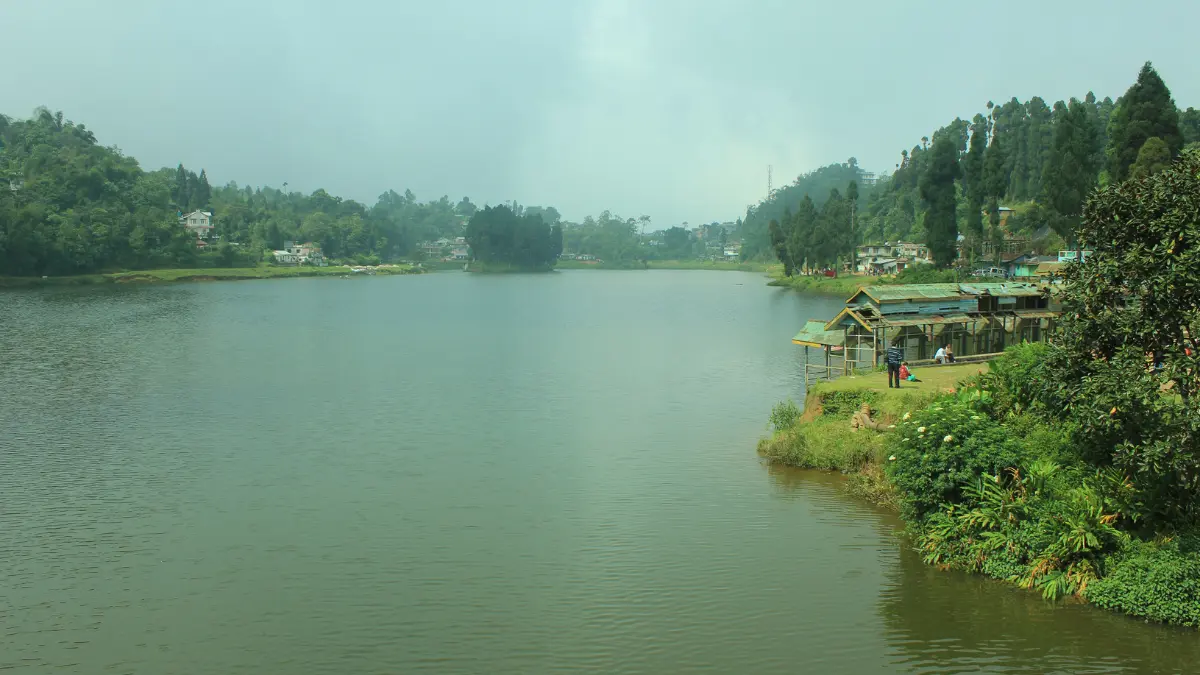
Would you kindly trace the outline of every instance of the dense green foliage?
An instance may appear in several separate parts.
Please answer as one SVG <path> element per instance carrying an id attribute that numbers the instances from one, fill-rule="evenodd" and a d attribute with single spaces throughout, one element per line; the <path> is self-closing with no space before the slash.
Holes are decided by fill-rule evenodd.
<path id="1" fill-rule="evenodd" d="M 1126 179 L 1144 144 L 1151 138 L 1157 138 L 1166 143 L 1170 156 L 1177 156 L 1183 146 L 1183 137 L 1179 128 L 1180 114 L 1173 101 L 1169 89 L 1148 62 L 1140 72 L 1136 82 L 1118 102 L 1109 125 L 1109 137 L 1108 152 L 1110 178 L 1115 181 Z"/>
<path id="2" fill-rule="evenodd" d="M 922 520 L 946 504 L 960 501 L 964 490 L 985 472 L 995 476 L 1018 462 L 1018 451 L 1003 428 L 969 401 L 950 398 L 941 400 L 901 421 L 890 447 L 889 462 L 886 467 L 890 478 L 905 496 L 902 513 L 909 519 Z"/>
<path id="3" fill-rule="evenodd" d="M 1094 462 L 1116 465 L 1129 473 L 1154 507 L 1151 514 L 1162 524 L 1200 518 L 1200 342 L 1200 187 L 1200 154 L 1189 152 L 1177 163 L 1157 174 L 1115 185 L 1095 194 L 1087 203 L 1079 233 L 1082 243 L 1096 252 L 1084 262 L 1067 268 L 1061 337 L 1051 358 L 1054 387 L 1042 396 L 1049 406 L 1060 407 L 1078 423 L 1080 440 Z"/>
<path id="4" fill-rule="evenodd" d="M 1096 150 L 1099 134 L 1093 119 L 1094 109 L 1073 98 L 1065 108 L 1056 103 L 1056 114 L 1060 119 L 1055 125 L 1052 144 L 1044 167 L 1042 178 L 1044 203 L 1048 208 L 1049 224 L 1063 239 L 1070 239 L 1075 231 L 1085 198 L 1095 185 L 1099 169 Z"/>
<path id="5" fill-rule="evenodd" d="M 146 174 L 132 159 L 97 144 L 94 134 L 84 126 L 41 108 L 33 119 L 10 121 L 0 115 L 0 274 L 19 275 L 64 274 L 87 272 L 112 267 L 192 264 L 196 256 L 194 239 L 180 226 L 172 203 L 173 181 L 162 174 Z"/>
<path id="6" fill-rule="evenodd" d="M 520 215 L 508 206 L 502 205 L 478 210 L 470 219 L 466 229 L 466 239 L 471 248 L 474 260 L 489 265 L 501 264 L 522 270 L 547 270 L 553 268 L 563 250 L 563 233 L 561 225 L 547 225 L 541 215 L 527 213 Z"/>
<path id="7" fill-rule="evenodd" d="M 958 152 L 954 145 L 955 139 L 948 135 L 935 136 L 929 167 L 921 177 L 918 185 L 919 193 L 927 205 L 926 222 L 926 239 L 934 264 L 941 269 L 949 266 L 955 258 L 958 233 L 956 210 L 956 180 L 962 175 L 958 163 Z"/>
<path id="8" fill-rule="evenodd" d="M 1086 598 L 1097 606 L 1156 621 L 1195 627 L 1200 626 L 1200 557 L 1194 539 L 1182 543 L 1178 539 L 1161 543 L 1134 542 L 1128 550 L 1110 559 L 1106 576 L 1091 583 L 1086 590 Z"/>
<path id="9" fill-rule="evenodd" d="M 639 227 L 648 222 L 648 218 L 634 219 L 625 219 L 604 210 L 598 218 L 586 217 L 582 223 L 569 225 L 564 232 L 564 249 L 573 253 L 591 255 L 607 262 L 618 262 L 644 260 L 649 254 L 639 236 Z M 691 258 L 690 249 L 692 242 L 689 231 L 682 228 L 673 228 L 670 234 L 669 244 L 679 258 Z"/>
<path id="10" fill-rule="evenodd" d="M 315 241 L 329 258 L 371 263 L 420 256 L 419 242 L 461 235 L 465 220 L 477 209 L 466 197 L 456 204 L 446 198 L 422 203 L 411 193 L 384 192 L 372 208 L 318 190 L 309 195 L 264 187 L 212 186 L 204 169 L 197 174 L 182 166 L 146 172 L 115 148 L 101 146 L 88 128 L 64 119 L 63 115 L 40 108 L 30 120 L 12 120 L 0 115 L 0 275 L 50 275 L 77 274 L 116 269 L 251 265 L 264 258 L 264 252 L 281 248 L 286 240 Z M 179 214 L 201 209 L 213 212 L 214 233 L 221 243 L 199 252 L 194 237 L 180 225 Z M 551 208 L 528 207 L 539 214 L 558 214 Z"/>
<path id="11" fill-rule="evenodd" d="M 789 214 L 796 213 L 806 201 L 810 202 L 813 209 L 821 209 L 834 190 L 846 190 L 851 182 L 856 183 L 855 193 L 862 184 L 863 171 L 858 165 L 856 159 L 850 158 L 847 162 L 840 164 L 831 164 L 800 176 L 791 184 L 777 189 L 765 200 L 749 208 L 737 232 L 742 241 L 742 258 L 747 260 L 768 257 L 776 252 L 770 238 L 770 222 L 785 223 L 789 218 Z M 815 219 L 803 231 L 804 239 L 822 239 L 828 232 L 812 233 L 807 229 L 818 225 Z M 837 255 L 850 253 L 849 251 L 835 247 Z M 862 198 L 870 190 L 864 188 Z"/>
<path id="12" fill-rule="evenodd" d="M 831 268 L 836 271 L 840 260 L 850 258 L 854 247 L 854 233 L 853 222 L 856 209 L 848 195 L 857 195 L 856 183 L 850 182 L 845 198 L 836 188 L 832 189 L 819 210 L 813 200 L 807 195 L 801 200 L 795 213 L 785 211 L 780 221 L 772 220 L 768 226 L 770 242 L 777 259 L 783 263 L 785 277 L 796 273 Z"/>
<path id="13" fill-rule="evenodd" d="M 988 575 L 1041 591 L 1048 599 L 1074 593 L 1098 605 L 1149 619 L 1200 626 L 1200 553 L 1195 545 L 1200 518 L 1200 411 L 1196 397 L 1200 376 L 1197 338 L 1200 322 L 1200 153 L 1190 153 L 1158 173 L 1111 186 L 1093 194 L 1084 207 L 1077 235 L 1094 256 L 1068 267 L 1063 298 L 1065 312 L 1053 343 L 1013 347 L 960 393 L 914 413 L 889 440 L 887 474 L 899 492 L 901 508 L 928 562 Z"/>
<path id="14" fill-rule="evenodd" d="M 1021 236 L 1045 250 L 1073 242 L 1086 196 L 1096 187 L 1127 176 L 1143 153 L 1138 175 L 1154 173 L 1179 154 L 1184 144 L 1200 142 L 1200 110 L 1176 110 L 1169 91 L 1150 65 L 1146 64 L 1134 85 L 1117 101 L 1092 95 L 1051 104 L 1038 97 L 992 104 L 968 121 L 957 118 L 931 135 L 902 153 L 894 171 L 863 190 L 863 203 L 845 232 L 824 230 L 825 222 L 799 218 L 805 253 L 829 248 L 850 260 L 851 242 L 913 241 L 926 243 L 943 266 L 953 260 L 959 232 L 968 263 L 980 258 L 988 243 L 994 260 L 1006 235 Z M 826 167 L 806 175 L 748 210 L 742 231 L 744 258 L 773 255 L 798 270 L 797 246 L 786 246 L 789 219 L 795 219 L 807 194 L 819 210 L 832 188 L 842 189 L 852 179 L 863 185 L 861 171 L 853 161 Z M 1014 208 L 1018 212 L 1001 226 L 1000 206 Z M 950 147 L 960 170 L 950 170 Z M 946 176 L 954 173 L 953 192 Z M 778 222 L 779 232 L 772 233 L 771 222 Z M 935 163 L 940 139 L 943 150 Z M 1057 237 L 1045 236 L 1047 226 Z"/>

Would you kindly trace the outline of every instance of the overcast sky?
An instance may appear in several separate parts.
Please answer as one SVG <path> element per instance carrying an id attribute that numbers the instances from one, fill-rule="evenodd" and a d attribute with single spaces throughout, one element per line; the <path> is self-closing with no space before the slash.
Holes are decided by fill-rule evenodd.
<path id="1" fill-rule="evenodd" d="M 1195 53 L 1200 2 L 1097 0 L 978 2 L 741 0 L 0 0 L 0 113 L 27 118 L 38 104 L 59 110 L 151 168 L 178 164 L 207 169 L 211 182 L 317 188 L 372 204 L 385 189 L 411 189 L 422 199 L 469 196 L 478 203 L 508 201 L 555 206 L 570 220 L 607 209 L 624 216 L 651 215 L 656 226 L 734 219 L 766 192 L 767 166 L 773 164 L 776 187 L 805 171 L 853 156 L 869 171 L 892 169 L 901 150 L 957 116 L 970 117 L 989 101 L 1038 95 L 1051 101 L 1094 90 L 1100 97 L 1124 93 L 1144 61 L 1153 60 L 1181 106 L 1200 106 L 1200 60 Z"/>

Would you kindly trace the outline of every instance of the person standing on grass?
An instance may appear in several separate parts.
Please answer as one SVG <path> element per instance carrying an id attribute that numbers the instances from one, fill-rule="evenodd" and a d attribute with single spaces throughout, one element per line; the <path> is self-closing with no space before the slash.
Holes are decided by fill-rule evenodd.
<path id="1" fill-rule="evenodd" d="M 887 349 L 886 356 L 886 362 L 888 373 L 888 387 L 900 388 L 900 367 L 903 360 L 903 351 L 899 346 L 893 345 Z"/>

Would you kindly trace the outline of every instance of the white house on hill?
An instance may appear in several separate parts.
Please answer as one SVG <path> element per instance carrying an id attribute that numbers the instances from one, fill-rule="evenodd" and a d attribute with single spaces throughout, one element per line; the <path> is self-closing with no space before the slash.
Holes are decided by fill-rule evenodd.
<path id="1" fill-rule="evenodd" d="M 213 229 L 211 212 L 197 210 L 180 217 L 181 224 L 200 239 L 208 239 Z"/>

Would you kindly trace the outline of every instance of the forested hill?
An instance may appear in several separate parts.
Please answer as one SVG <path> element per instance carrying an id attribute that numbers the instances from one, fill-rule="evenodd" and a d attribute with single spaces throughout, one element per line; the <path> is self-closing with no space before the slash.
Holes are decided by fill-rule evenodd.
<path id="1" fill-rule="evenodd" d="M 772 197 L 748 209 L 741 228 L 744 258 L 771 257 L 770 221 L 777 220 L 785 229 L 808 195 L 819 209 L 835 187 L 844 196 L 849 181 L 858 180 L 859 197 L 854 212 L 854 235 L 834 244 L 843 260 L 849 253 L 852 238 L 857 244 L 901 240 L 929 243 L 939 239 L 953 242 L 961 232 L 972 250 L 980 249 L 984 241 L 1002 237 L 997 216 L 1000 205 L 1015 210 L 1006 227 L 1012 234 L 1050 233 L 1049 248 L 1070 240 L 1083 200 L 1093 187 L 1160 169 L 1190 143 L 1200 142 L 1200 110 L 1177 108 L 1166 85 L 1148 62 L 1127 92 L 1116 100 L 1091 93 L 1051 104 L 1036 95 L 1023 102 L 1015 97 L 1002 104 L 989 103 L 968 121 L 958 117 L 900 154 L 893 171 L 873 184 L 862 181 L 862 172 L 854 160 L 825 167 L 799 177 L 794 184 L 776 191 Z M 805 232 L 798 239 L 823 240 L 823 233 Z M 946 145 L 936 163 L 938 143 Z M 819 227 L 822 219 L 811 219 Z"/>
<path id="2" fill-rule="evenodd" d="M 792 183 L 775 190 L 769 198 L 749 208 L 742 222 L 740 234 L 743 242 L 742 259 L 756 259 L 772 256 L 769 235 L 769 221 L 783 221 L 785 213 L 798 211 L 807 196 L 811 199 L 815 207 L 821 208 L 834 189 L 843 194 L 852 180 L 859 183 L 860 199 L 865 196 L 862 191 L 870 187 L 862 185 L 863 171 L 853 157 L 843 164 L 831 164 L 800 176 Z"/>
<path id="3" fill-rule="evenodd" d="M 370 262 L 391 260 L 419 253 L 418 242 L 461 235 L 465 222 L 477 209 L 469 199 L 420 201 L 410 192 L 385 191 L 372 207 L 318 190 L 308 195 L 271 188 L 240 187 L 233 183 L 214 188 L 203 170 L 198 174 L 182 166 L 146 171 L 116 148 L 101 146 L 90 129 L 42 108 L 29 120 L 16 120 L 0 115 L 0 275 L 78 274 L 104 270 L 185 267 L 238 257 L 249 263 L 260 259 L 265 251 L 281 248 L 285 239 L 320 243 L 327 257 Z M 180 226 L 179 214 L 198 209 L 213 211 L 213 223 L 222 251 L 198 252 L 195 237 Z"/>

